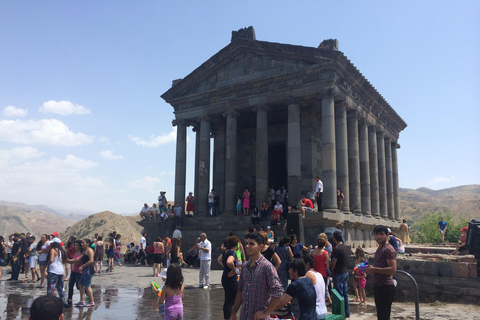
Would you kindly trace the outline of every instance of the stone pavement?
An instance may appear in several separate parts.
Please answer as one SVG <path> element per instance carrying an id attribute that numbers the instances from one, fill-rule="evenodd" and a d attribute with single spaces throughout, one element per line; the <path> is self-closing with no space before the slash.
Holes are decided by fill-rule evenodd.
<path id="1" fill-rule="evenodd" d="M 149 287 L 149 281 L 161 281 L 161 279 L 151 277 L 152 269 L 143 266 L 135 267 L 128 265 L 124 267 L 116 267 L 113 273 L 104 273 L 94 276 L 92 281 L 96 307 L 91 309 L 70 308 L 65 310 L 65 319 L 159 319 L 156 298 Z M 184 314 L 184 320 L 194 320 L 223 319 L 222 307 L 224 298 L 220 280 L 222 271 L 211 271 L 211 289 L 206 290 L 193 288 L 198 284 L 198 269 L 190 268 L 183 268 L 185 281 Z M 3 268 L 3 275 L 0 284 L 0 319 L 28 319 L 30 306 L 34 298 L 46 293 L 45 289 L 36 289 L 34 284 L 4 281 L 11 276 L 7 272 L 9 268 Z M 467 320 L 480 319 L 480 306 L 435 303 L 433 304 L 420 304 L 421 319 L 458 319 Z M 368 298 L 366 306 L 361 306 L 355 303 L 351 303 L 351 319 L 376 319 L 376 314 L 373 298 Z M 415 307 L 413 303 L 394 303 L 392 313 L 392 319 L 415 319 Z M 74 295 L 74 302 L 79 301 L 79 295 L 77 290 Z"/>

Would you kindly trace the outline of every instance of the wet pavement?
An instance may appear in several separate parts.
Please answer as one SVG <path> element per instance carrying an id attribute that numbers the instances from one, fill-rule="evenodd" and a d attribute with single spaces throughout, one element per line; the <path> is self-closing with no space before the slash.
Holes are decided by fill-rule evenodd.
<path id="1" fill-rule="evenodd" d="M 151 276 L 151 268 L 126 266 L 121 268 L 117 267 L 113 273 L 102 273 L 93 277 L 92 286 L 96 306 L 92 308 L 69 308 L 64 311 L 65 319 L 112 319 L 116 320 L 129 319 L 159 319 L 157 297 L 149 287 L 149 282 L 162 280 Z M 211 288 L 207 290 L 194 288 L 198 283 L 198 269 L 183 269 L 185 281 L 184 312 L 184 320 L 223 320 L 223 310 L 224 293 L 220 283 L 221 271 L 211 271 Z M 11 275 L 7 275 L 4 267 L 2 279 L 0 283 L 0 320 L 28 319 L 31 305 L 35 298 L 46 294 L 46 289 L 37 289 L 34 284 L 4 281 Z M 480 306 L 437 303 L 435 304 L 421 304 L 421 319 L 460 319 L 465 320 L 480 319 Z M 350 304 L 351 319 L 376 319 L 376 311 L 372 297 L 369 297 L 365 306 L 354 303 Z M 415 307 L 413 303 L 393 303 L 392 310 L 392 319 L 415 319 Z M 73 301 L 77 303 L 80 294 L 75 290 Z"/>

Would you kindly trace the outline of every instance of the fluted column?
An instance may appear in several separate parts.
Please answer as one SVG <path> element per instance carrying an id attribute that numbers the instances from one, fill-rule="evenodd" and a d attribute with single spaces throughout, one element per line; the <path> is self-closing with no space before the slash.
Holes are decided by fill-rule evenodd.
<path id="1" fill-rule="evenodd" d="M 388 218 L 387 196 L 386 183 L 386 172 L 385 153 L 384 134 L 382 130 L 377 133 L 377 147 L 378 149 L 377 154 L 378 160 L 379 192 L 380 214 L 382 218 Z"/>
<path id="2" fill-rule="evenodd" d="M 232 213 L 236 212 L 235 205 L 236 207 L 237 179 L 237 119 L 238 113 L 233 110 L 225 111 L 226 122 L 225 165 L 225 213 Z"/>
<path id="3" fill-rule="evenodd" d="M 400 216 L 400 211 L 399 204 L 400 206 L 399 193 L 399 185 L 398 166 L 397 149 L 401 147 L 400 146 L 396 141 L 392 143 L 392 166 L 393 182 L 393 186 L 394 208 L 395 218 L 397 221 L 401 221 Z"/>
<path id="4" fill-rule="evenodd" d="M 200 140 L 200 128 L 198 124 L 197 126 L 193 127 L 192 130 L 195 134 L 195 164 L 194 171 L 195 169 L 194 176 L 194 197 L 197 197 L 199 190 L 198 186 L 199 184 L 199 169 L 198 171 L 199 165 L 199 160 Z M 198 208 L 196 208 L 195 213 L 198 213 Z"/>
<path id="5" fill-rule="evenodd" d="M 379 189 L 378 164 L 377 147 L 377 143 L 376 126 L 369 126 L 369 131 L 368 135 L 369 143 L 369 153 L 370 175 L 370 182 L 371 204 L 371 212 L 374 217 L 380 217 Z"/>
<path id="6" fill-rule="evenodd" d="M 288 101 L 288 127 L 287 150 L 287 163 L 288 185 L 287 190 L 289 194 L 289 203 L 296 204 L 300 200 L 301 186 L 301 151 L 300 118 L 300 108 L 296 99 L 292 99 Z"/>
<path id="7" fill-rule="evenodd" d="M 210 192 L 209 188 L 210 172 L 210 121 L 208 117 L 203 117 L 199 119 L 200 125 L 200 139 L 199 152 L 198 175 L 198 193 L 196 196 L 196 208 L 199 213 L 207 213 L 208 207 L 208 193 Z"/>
<path id="8" fill-rule="evenodd" d="M 385 137 L 385 152 L 386 172 L 386 176 L 387 198 L 387 202 L 388 218 L 394 221 L 395 217 L 394 207 L 393 188 L 392 163 L 391 142 L 391 138 Z"/>
<path id="9" fill-rule="evenodd" d="M 183 121 L 174 120 L 172 124 L 177 127 L 176 157 L 175 170 L 175 190 L 174 199 L 175 203 L 179 203 L 183 210 L 185 208 L 185 202 L 186 194 L 185 196 L 186 182 L 186 151 L 187 143 L 186 126 Z"/>
<path id="10" fill-rule="evenodd" d="M 337 188 L 336 169 L 336 154 L 335 123 L 334 98 L 333 94 L 328 96 L 324 96 L 321 103 L 322 107 L 321 117 L 322 133 L 322 176 L 324 189 L 323 194 L 323 209 L 337 210 L 336 192 Z"/>
<path id="11" fill-rule="evenodd" d="M 361 191 L 361 203 L 362 211 L 363 215 L 367 216 L 371 216 L 371 204 L 370 181 L 369 161 L 368 138 L 368 128 L 366 119 L 361 119 L 359 122 L 359 138 L 360 160 L 360 169 Z"/>
<path id="12" fill-rule="evenodd" d="M 257 114 L 256 143 L 256 193 L 257 205 L 259 205 L 261 201 L 268 199 L 268 107 L 265 105 L 253 108 L 255 109 Z"/>
<path id="13" fill-rule="evenodd" d="M 360 173 L 359 150 L 358 120 L 358 112 L 353 110 L 348 112 L 347 122 L 348 134 L 348 154 L 349 176 L 350 207 L 351 210 L 354 214 L 359 215 L 361 214 L 361 200 Z"/>
<path id="14" fill-rule="evenodd" d="M 335 107 L 335 124 L 336 146 L 336 155 L 337 177 L 337 184 L 343 193 L 345 197 L 343 203 L 343 207 L 342 211 L 346 213 L 350 212 L 349 189 L 348 155 L 347 123 L 346 108 L 345 104 L 341 104 Z"/>

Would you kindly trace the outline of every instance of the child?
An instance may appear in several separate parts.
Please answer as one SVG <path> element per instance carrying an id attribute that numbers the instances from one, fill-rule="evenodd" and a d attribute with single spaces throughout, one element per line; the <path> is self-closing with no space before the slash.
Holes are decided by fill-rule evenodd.
<path id="1" fill-rule="evenodd" d="M 183 284 L 184 280 L 181 269 L 180 265 L 176 264 L 171 264 L 167 270 L 167 278 L 160 297 L 158 301 L 159 305 L 165 302 L 165 313 L 164 320 L 183 320 L 183 308 L 182 301 L 184 293 L 184 286 Z"/>
<path id="2" fill-rule="evenodd" d="M 359 269 L 361 268 L 357 268 L 354 272 L 354 283 L 353 285 L 355 290 L 356 296 L 356 300 L 355 298 L 354 302 L 360 302 L 360 304 L 365 303 L 366 299 L 365 286 L 366 288 L 366 274 Z M 358 265 L 367 260 L 365 257 L 365 253 L 361 247 L 356 248 L 355 257 L 356 261 L 355 264 Z M 358 290 L 357 288 L 357 283 L 359 288 Z"/>
<path id="3" fill-rule="evenodd" d="M 159 297 L 160 298 L 164 286 L 167 278 L 167 269 L 162 269 L 160 276 L 162 279 L 163 283 L 159 286 L 158 285 L 156 287 L 156 283 L 152 282 L 150 282 L 152 289 Z M 165 303 L 161 303 L 159 306 L 159 314 L 161 319 L 164 319 L 165 307 Z"/>
<path id="4" fill-rule="evenodd" d="M 240 196 L 237 196 L 237 202 L 236 206 L 237 216 L 243 215 L 242 214 L 242 200 Z"/>

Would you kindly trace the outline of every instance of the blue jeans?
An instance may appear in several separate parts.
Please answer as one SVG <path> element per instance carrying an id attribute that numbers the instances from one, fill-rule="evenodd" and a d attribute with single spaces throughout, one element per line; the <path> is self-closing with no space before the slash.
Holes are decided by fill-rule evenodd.
<path id="1" fill-rule="evenodd" d="M 209 202 L 208 205 L 208 216 L 215 216 L 215 207 L 214 203 Z"/>
<path id="2" fill-rule="evenodd" d="M 20 258 L 16 258 L 18 259 L 14 262 L 12 257 L 12 262 L 11 260 L 12 265 L 11 270 L 12 268 L 12 274 L 11 278 L 14 280 L 18 280 L 19 275 L 20 271 Z"/>
<path id="3" fill-rule="evenodd" d="M 175 216 L 175 225 L 180 226 L 181 226 L 181 216 Z"/>
<path id="4" fill-rule="evenodd" d="M 348 282 L 347 284 L 348 277 L 348 273 L 342 274 L 333 273 L 333 281 L 334 289 L 344 298 L 345 306 L 345 315 L 346 317 L 350 317 L 349 307 L 348 290 Z"/>

